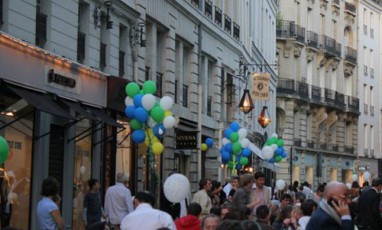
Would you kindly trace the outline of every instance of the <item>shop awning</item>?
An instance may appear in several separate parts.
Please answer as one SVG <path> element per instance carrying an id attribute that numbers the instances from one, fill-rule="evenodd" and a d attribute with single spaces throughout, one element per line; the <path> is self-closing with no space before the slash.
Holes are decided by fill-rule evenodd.
<path id="1" fill-rule="evenodd" d="M 8 88 L 20 97 L 22 98 L 37 109 L 54 115 L 69 119 L 74 119 L 74 117 L 72 116 L 60 106 L 55 102 L 52 99 L 49 95 L 35 91 L 30 90 L 8 84 L 5 86 Z"/>
<path id="2" fill-rule="evenodd" d="M 106 114 L 104 110 L 98 108 L 87 106 L 85 106 L 85 108 L 96 116 L 97 116 L 99 121 L 104 122 L 109 125 L 121 128 L 124 128 L 123 125 L 122 125 L 118 123 L 111 117 L 107 114 Z"/>
<path id="3" fill-rule="evenodd" d="M 98 118 L 90 112 L 88 112 L 84 107 L 83 108 L 79 102 L 77 102 L 66 100 L 62 100 L 62 102 L 73 110 L 77 113 L 81 115 L 83 117 L 87 119 L 96 120 L 97 122 Z"/>

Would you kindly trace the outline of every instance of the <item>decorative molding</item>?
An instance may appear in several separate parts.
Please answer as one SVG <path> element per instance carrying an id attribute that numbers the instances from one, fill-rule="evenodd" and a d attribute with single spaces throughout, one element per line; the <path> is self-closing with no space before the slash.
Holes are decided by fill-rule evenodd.
<path id="1" fill-rule="evenodd" d="M 338 68 L 339 62 L 338 60 L 333 60 L 333 62 L 331 64 L 332 71 L 334 71 Z"/>
<path id="2" fill-rule="evenodd" d="M 288 42 L 286 42 L 284 46 L 284 58 L 289 58 L 291 51 L 293 47 L 292 48 L 292 43 Z"/>
<path id="3" fill-rule="evenodd" d="M 353 75 L 353 72 L 354 66 L 350 65 L 346 65 L 348 64 L 344 65 L 344 73 L 345 77 L 349 77 Z"/>
<path id="4" fill-rule="evenodd" d="M 314 59 L 316 52 L 314 49 L 306 49 L 306 58 L 308 63 L 309 63 L 314 60 Z"/>
<path id="5" fill-rule="evenodd" d="M 303 47 L 297 44 L 294 44 L 294 48 L 293 53 L 294 51 L 294 57 L 297 58 L 301 56 L 302 49 Z"/>
<path id="6" fill-rule="evenodd" d="M 328 5 L 328 0 L 320 0 L 320 9 L 324 9 L 326 12 Z"/>

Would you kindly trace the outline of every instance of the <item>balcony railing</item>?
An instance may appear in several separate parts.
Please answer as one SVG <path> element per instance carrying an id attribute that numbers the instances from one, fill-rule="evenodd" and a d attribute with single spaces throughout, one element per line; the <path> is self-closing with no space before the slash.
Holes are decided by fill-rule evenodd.
<path id="1" fill-rule="evenodd" d="M 224 15 L 224 29 L 227 33 L 231 34 L 231 30 L 232 22 L 231 18 L 227 15 Z"/>
<path id="2" fill-rule="evenodd" d="M 204 14 L 211 19 L 212 19 L 212 1 L 210 0 L 206 0 L 205 3 L 205 10 Z"/>
<path id="3" fill-rule="evenodd" d="M 374 116 L 374 106 L 372 105 L 370 105 L 370 115 L 373 116 Z"/>
<path id="4" fill-rule="evenodd" d="M 307 45 L 314 48 L 318 49 L 319 48 L 318 43 L 318 34 L 312 31 L 307 31 Z"/>
<path id="5" fill-rule="evenodd" d="M 277 90 L 277 97 L 289 97 L 298 99 L 303 101 L 307 101 L 311 103 L 320 104 L 326 104 L 326 105 L 353 113 L 359 114 L 359 99 L 355 97 L 348 96 L 333 90 L 319 87 L 320 86 L 310 85 L 306 82 L 302 82 L 291 79 L 278 79 Z"/>
<path id="6" fill-rule="evenodd" d="M 336 42 L 335 45 L 335 54 L 337 58 L 341 58 L 341 51 L 342 45 L 341 44 Z"/>
<path id="7" fill-rule="evenodd" d="M 353 64 L 357 64 L 357 51 L 354 49 L 350 47 L 345 47 L 345 60 Z"/>
<path id="8" fill-rule="evenodd" d="M 323 142 L 322 142 L 319 143 L 319 148 L 323 150 L 327 150 L 327 146 L 328 148 L 327 143 Z"/>
<path id="9" fill-rule="evenodd" d="M 307 143 L 307 147 L 310 148 L 315 148 L 315 144 L 313 140 L 308 140 Z"/>
<path id="10" fill-rule="evenodd" d="M 352 146 L 344 146 L 344 152 L 352 154 L 354 154 L 354 147 Z"/>
<path id="11" fill-rule="evenodd" d="M 365 77 L 366 76 L 368 75 L 368 68 L 365 64 L 363 67 L 363 71 Z"/>
<path id="12" fill-rule="evenodd" d="M 220 27 L 222 24 L 222 10 L 215 5 L 215 16 L 214 20 L 216 24 L 218 24 Z"/>
<path id="13" fill-rule="evenodd" d="M 286 38 L 294 38 L 298 41 L 302 43 L 305 43 L 305 28 L 301 26 L 297 25 L 296 25 L 294 21 L 287 21 L 283 20 L 279 22 L 278 23 L 276 27 L 276 33 L 277 37 Z"/>
<path id="14" fill-rule="evenodd" d="M 233 37 L 238 40 L 240 40 L 240 27 L 237 23 L 233 22 Z"/>
<path id="15" fill-rule="evenodd" d="M 320 35 L 319 38 L 319 44 L 322 51 L 330 55 L 335 56 L 337 55 L 336 45 L 337 45 L 336 41 L 332 38 L 329 37 L 325 35 Z"/>
<path id="16" fill-rule="evenodd" d="M 354 4 L 347 2 L 345 2 L 345 10 L 349 12 L 350 12 L 355 15 L 356 13 L 356 6 Z"/>
<path id="17" fill-rule="evenodd" d="M 302 145 L 302 140 L 300 138 L 296 138 L 293 140 L 294 146 L 299 147 L 303 146 Z"/>

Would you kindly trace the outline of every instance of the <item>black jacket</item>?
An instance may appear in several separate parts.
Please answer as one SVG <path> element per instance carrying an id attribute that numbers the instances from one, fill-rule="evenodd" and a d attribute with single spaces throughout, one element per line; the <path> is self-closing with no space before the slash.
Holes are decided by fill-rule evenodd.
<path id="1" fill-rule="evenodd" d="M 357 225 L 364 226 L 368 226 L 373 229 L 381 229 L 382 223 L 382 218 L 380 214 L 379 208 L 380 204 L 380 196 L 374 188 L 372 188 L 365 191 L 363 191 L 358 201 L 358 210 Z"/>

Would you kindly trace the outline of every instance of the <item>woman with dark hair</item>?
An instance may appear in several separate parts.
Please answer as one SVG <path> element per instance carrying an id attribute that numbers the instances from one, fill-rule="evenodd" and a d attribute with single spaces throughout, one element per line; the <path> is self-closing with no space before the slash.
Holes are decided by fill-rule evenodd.
<path id="1" fill-rule="evenodd" d="M 42 184 L 41 195 L 44 197 L 38 202 L 37 209 L 37 216 L 40 227 L 40 229 L 51 230 L 60 229 L 64 229 L 64 222 L 59 210 L 59 205 L 61 201 L 61 197 L 58 194 L 60 186 L 59 182 L 54 178 L 45 178 Z"/>

